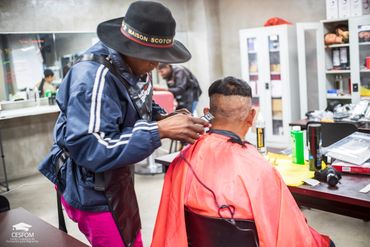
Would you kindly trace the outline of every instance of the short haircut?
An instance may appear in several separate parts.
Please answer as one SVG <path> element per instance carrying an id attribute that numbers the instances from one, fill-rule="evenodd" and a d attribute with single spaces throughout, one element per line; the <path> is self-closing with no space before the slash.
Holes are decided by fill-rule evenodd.
<path id="1" fill-rule="evenodd" d="M 248 116 L 251 105 L 251 99 L 252 95 L 250 86 L 245 81 L 230 76 L 216 81 L 209 88 L 208 92 L 210 99 L 210 111 L 215 117 L 218 121 L 222 121 L 224 123 L 237 123 L 241 121 L 243 122 Z"/>
<path id="2" fill-rule="evenodd" d="M 172 66 L 170 64 L 166 63 L 159 63 L 158 65 L 158 69 L 162 69 L 168 66 Z"/>
<path id="3" fill-rule="evenodd" d="M 226 96 L 236 95 L 237 96 L 252 97 L 251 87 L 250 87 L 246 81 L 230 76 L 217 80 L 214 82 L 212 84 L 209 88 L 208 92 L 209 96 L 210 97 L 215 94 L 220 94 Z"/>
<path id="4" fill-rule="evenodd" d="M 54 76 L 54 75 L 53 71 L 49 69 L 45 69 L 44 72 L 44 76 L 45 78 L 50 76 Z"/>

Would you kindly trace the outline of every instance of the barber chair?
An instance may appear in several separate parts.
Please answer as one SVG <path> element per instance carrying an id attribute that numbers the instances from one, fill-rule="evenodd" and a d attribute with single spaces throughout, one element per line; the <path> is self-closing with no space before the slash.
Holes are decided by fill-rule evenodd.
<path id="1" fill-rule="evenodd" d="M 238 230 L 235 226 L 221 218 L 210 217 L 197 214 L 185 208 L 185 218 L 188 243 L 188 247 L 258 247 L 258 239 L 256 227 L 254 221 L 246 220 L 235 220 L 238 227 L 243 230 Z"/>
<path id="2" fill-rule="evenodd" d="M 327 147 L 336 142 L 344 138 L 357 131 L 358 130 L 356 126 L 354 124 L 345 122 L 336 122 L 332 123 L 320 122 L 315 122 L 311 121 L 307 123 L 306 127 L 308 128 L 308 125 L 313 123 L 317 123 L 321 124 L 321 133 L 322 147 Z"/>
<path id="3" fill-rule="evenodd" d="M 10 205 L 8 199 L 4 196 L 0 195 L 0 213 L 3 212 L 10 210 Z"/>

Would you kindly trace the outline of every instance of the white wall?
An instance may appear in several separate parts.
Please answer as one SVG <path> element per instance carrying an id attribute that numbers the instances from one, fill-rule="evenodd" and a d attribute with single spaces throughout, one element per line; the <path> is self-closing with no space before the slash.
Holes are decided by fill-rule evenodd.
<path id="1" fill-rule="evenodd" d="M 0 32 L 9 32 L 20 31 L 18 32 L 33 31 L 95 31 L 97 24 L 105 20 L 123 16 L 132 0 L 107 0 L 103 1 L 97 0 L 65 0 L 61 1 L 55 0 L 0 0 Z M 170 8 L 177 22 L 177 30 L 185 30 L 186 17 L 187 13 L 185 7 L 185 0 L 174 1 L 168 0 L 162 0 L 161 2 Z"/>
<path id="2" fill-rule="evenodd" d="M 262 26 L 267 19 L 277 16 L 288 20 L 293 23 L 299 22 L 318 21 L 325 18 L 325 0 L 319 0 L 250 0 L 246 1 L 237 0 L 161 0 L 171 10 L 177 22 L 177 31 L 188 32 L 187 46 L 194 57 L 187 65 L 199 79 L 204 93 L 201 98 L 198 111 L 208 104 L 207 89 L 211 82 L 218 78 L 229 75 L 241 77 L 240 63 L 239 34 L 240 29 Z M 97 24 L 104 20 L 121 16 L 125 13 L 129 4 L 134 1 L 114 0 L 105 1 L 93 0 L 87 0 L 83 1 L 71 0 L 58 1 L 54 0 L 32 0 L 28 1 L 22 0 L 0 0 L 0 32 L 11 31 L 95 31 Z"/>
<path id="3" fill-rule="evenodd" d="M 279 17 L 287 20 L 294 24 L 297 22 L 306 22 L 311 21 L 316 22 L 325 18 L 325 0 L 253 0 L 249 1 L 235 0 L 220 0 L 219 8 L 220 18 L 221 45 L 223 64 L 223 71 L 224 75 L 228 75 L 241 76 L 240 61 L 239 36 L 238 32 L 241 29 L 263 26 L 266 20 L 272 17 Z"/>

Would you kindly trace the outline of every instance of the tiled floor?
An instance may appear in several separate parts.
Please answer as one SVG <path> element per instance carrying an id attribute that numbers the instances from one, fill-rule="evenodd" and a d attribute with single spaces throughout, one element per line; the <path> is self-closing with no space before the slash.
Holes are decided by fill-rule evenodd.
<path id="1" fill-rule="evenodd" d="M 11 191 L 4 194 L 9 200 L 12 208 L 22 207 L 41 218 L 52 225 L 57 226 L 56 195 L 52 184 L 46 179 L 40 175 L 38 175 L 11 182 Z M 309 210 L 307 209 L 303 211 L 310 225 L 322 233 L 329 235 L 334 241 L 338 247 L 370 247 L 370 222 L 365 222 L 361 220 L 315 210 Z M 152 176 L 136 175 L 135 182 L 140 209 L 143 229 L 142 230 L 145 247 L 150 246 L 151 238 L 163 182 L 163 174 Z M 84 236 L 80 233 L 75 223 L 67 219 L 67 227 L 70 234 L 83 242 L 88 243 Z"/>

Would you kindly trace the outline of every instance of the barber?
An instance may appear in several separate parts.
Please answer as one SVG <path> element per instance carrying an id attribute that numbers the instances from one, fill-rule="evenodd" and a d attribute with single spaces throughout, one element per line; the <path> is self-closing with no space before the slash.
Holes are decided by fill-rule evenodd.
<path id="1" fill-rule="evenodd" d="M 61 111 L 55 126 L 55 141 L 49 154 L 39 166 L 39 170 L 57 186 L 58 191 L 62 196 L 62 203 L 69 217 L 74 220 L 93 246 L 143 246 L 140 231 L 141 226 L 138 206 L 133 183 L 133 165 L 149 156 L 160 146 L 162 137 L 193 143 L 209 124 L 201 119 L 192 117 L 186 110 L 167 115 L 164 110 L 152 101 L 152 85 L 149 74 L 160 62 L 169 63 L 181 63 L 189 60 L 191 55 L 184 45 L 174 39 L 176 23 L 169 9 L 159 3 L 140 1 L 131 4 L 127 11 L 126 16 L 106 21 L 98 25 L 97 32 L 100 41 L 89 49 L 79 62 L 72 67 L 64 79 L 57 96 L 57 102 Z"/>

